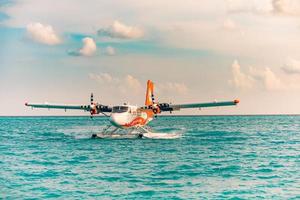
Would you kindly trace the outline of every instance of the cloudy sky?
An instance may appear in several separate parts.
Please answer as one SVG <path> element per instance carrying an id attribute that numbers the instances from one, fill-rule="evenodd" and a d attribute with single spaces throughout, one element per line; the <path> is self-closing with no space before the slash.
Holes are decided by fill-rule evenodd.
<path id="1" fill-rule="evenodd" d="M 89 102 L 90 93 L 94 92 L 95 99 L 102 104 L 114 105 L 126 102 L 139 105 L 143 105 L 146 81 L 150 79 L 156 83 L 156 97 L 160 102 L 187 103 L 241 99 L 239 107 L 217 108 L 184 111 L 180 114 L 300 114 L 300 0 L 212 0 L 202 1 L 190 0 L 182 1 L 172 0 L 159 1 L 122 0 L 118 1 L 90 0 L 85 1 L 75 0 L 54 1 L 50 0 L 0 0 L 0 115 L 63 115 L 83 114 L 77 111 L 67 112 L 62 111 L 32 110 L 24 106 L 24 102 L 38 102 L 84 104 Z"/>

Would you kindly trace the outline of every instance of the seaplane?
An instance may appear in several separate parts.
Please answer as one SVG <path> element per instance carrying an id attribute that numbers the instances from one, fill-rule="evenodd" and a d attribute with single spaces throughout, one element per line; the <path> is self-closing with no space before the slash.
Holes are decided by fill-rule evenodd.
<path id="1" fill-rule="evenodd" d="M 42 104 L 28 103 L 24 105 L 33 108 L 59 109 L 68 110 L 81 110 L 89 112 L 92 119 L 94 115 L 102 114 L 105 116 L 109 117 L 110 124 L 103 129 L 101 133 L 93 134 L 91 138 L 157 138 L 176 137 L 176 135 L 170 135 L 170 133 L 155 133 L 148 125 L 152 120 L 157 118 L 158 115 L 164 112 L 169 112 L 178 111 L 182 109 L 195 108 L 199 109 L 209 107 L 232 106 L 237 105 L 240 101 L 238 100 L 217 102 L 217 101 L 206 103 L 177 104 L 165 103 L 160 103 L 155 100 L 154 91 L 154 83 L 150 80 L 148 80 L 146 93 L 145 104 L 144 106 L 139 106 L 129 105 L 125 103 L 122 105 L 113 106 L 105 105 L 94 102 L 93 92 L 90 97 L 90 105 L 76 105 L 52 104 L 46 103 Z"/>

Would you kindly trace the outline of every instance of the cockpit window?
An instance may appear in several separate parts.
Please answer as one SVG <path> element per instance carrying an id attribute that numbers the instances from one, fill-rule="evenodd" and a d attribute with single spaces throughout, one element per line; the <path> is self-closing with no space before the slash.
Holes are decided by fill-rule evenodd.
<path id="1" fill-rule="evenodd" d="M 120 113 L 127 112 L 128 111 L 128 107 L 126 106 L 114 106 L 112 110 L 113 113 Z"/>

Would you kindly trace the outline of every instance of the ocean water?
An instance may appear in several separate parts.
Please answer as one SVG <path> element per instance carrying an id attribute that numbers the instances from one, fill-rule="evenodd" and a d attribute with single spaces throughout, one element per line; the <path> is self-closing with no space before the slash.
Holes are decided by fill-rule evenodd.
<path id="1" fill-rule="evenodd" d="M 160 117 L 151 123 L 152 128 L 158 132 L 173 133 L 181 133 L 182 137 L 175 139 L 126 139 L 120 140 L 104 139 L 90 139 L 91 135 L 100 131 L 108 122 L 105 118 L 71 117 L 0 117 L 0 199 L 231 199 L 300 199 L 300 116 L 187 116 L 185 117 Z"/>

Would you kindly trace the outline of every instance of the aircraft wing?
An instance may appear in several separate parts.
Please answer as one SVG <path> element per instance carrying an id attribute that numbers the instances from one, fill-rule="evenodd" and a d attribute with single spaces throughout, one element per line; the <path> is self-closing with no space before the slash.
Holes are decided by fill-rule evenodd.
<path id="1" fill-rule="evenodd" d="M 176 111 L 181 109 L 192 108 L 199 108 L 212 107 L 229 106 L 237 105 L 239 102 L 239 100 L 235 100 L 233 101 L 228 101 L 218 102 L 202 103 L 184 104 L 172 104 L 164 103 L 158 104 L 160 108 L 161 111 Z"/>
<path id="2" fill-rule="evenodd" d="M 39 108 L 56 109 L 73 110 L 81 110 L 88 111 L 95 110 L 98 112 L 96 113 L 105 112 L 111 112 L 112 110 L 112 108 L 111 107 L 99 104 L 93 105 L 73 105 L 55 104 L 47 104 L 49 103 L 39 104 L 25 103 L 25 106 L 28 106 L 34 108 Z"/>

